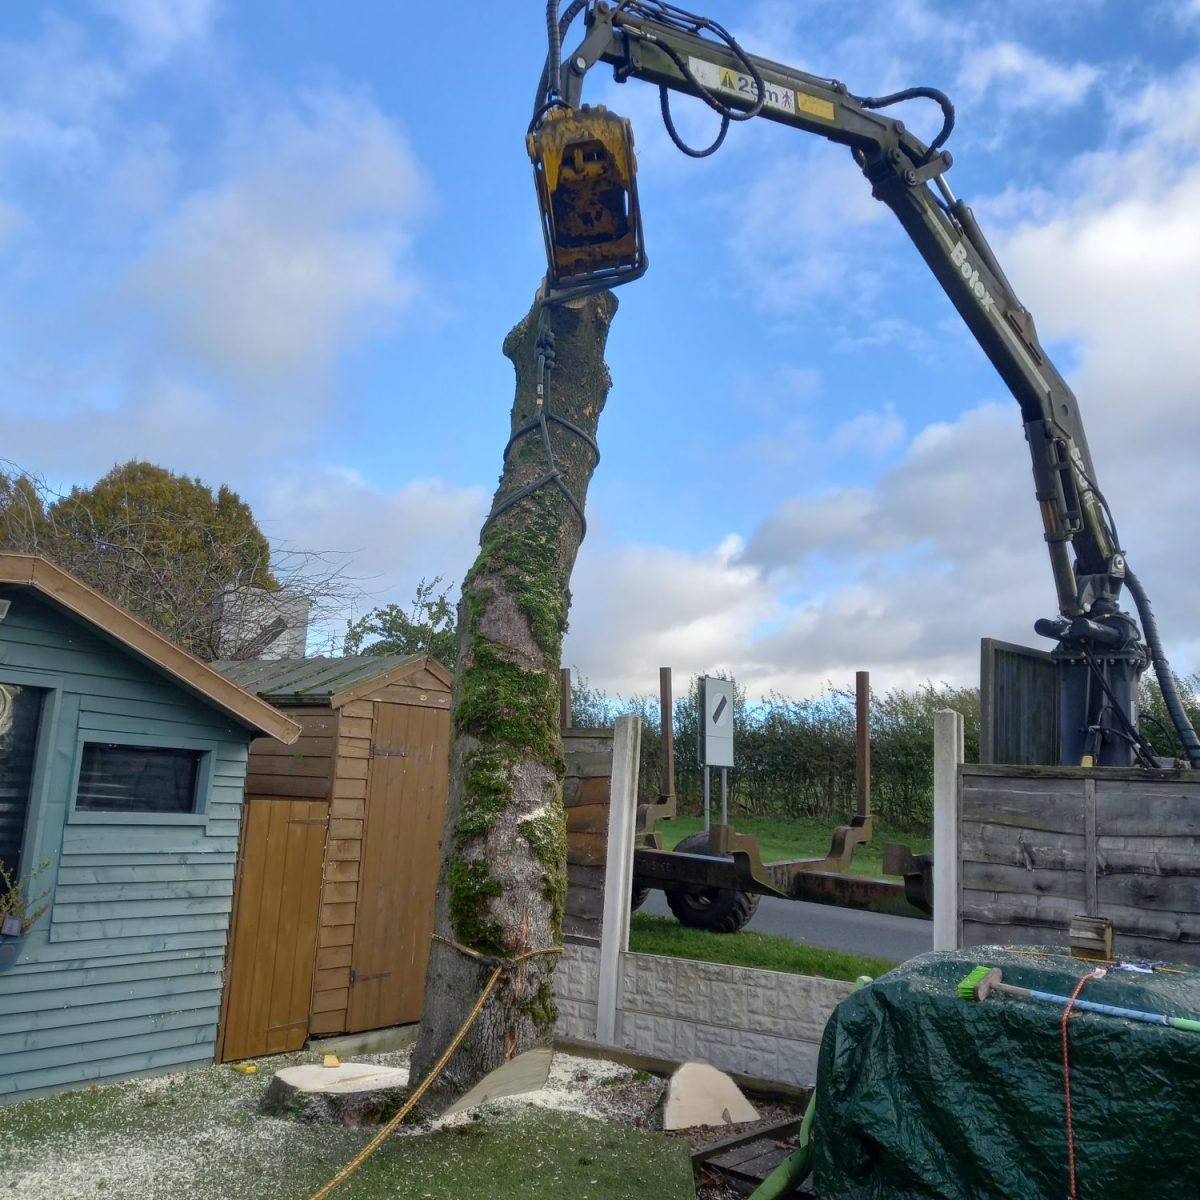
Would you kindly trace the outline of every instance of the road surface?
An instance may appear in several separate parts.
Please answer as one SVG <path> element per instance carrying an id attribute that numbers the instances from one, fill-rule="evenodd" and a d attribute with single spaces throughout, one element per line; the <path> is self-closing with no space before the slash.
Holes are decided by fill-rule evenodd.
<path id="1" fill-rule="evenodd" d="M 832 948 L 894 961 L 902 961 L 932 949 L 932 922 L 903 917 L 787 900 L 763 896 L 754 917 L 746 928 L 757 932 L 785 937 L 796 943 Z M 662 891 L 654 891 L 639 911 L 656 915 L 671 916 Z"/>

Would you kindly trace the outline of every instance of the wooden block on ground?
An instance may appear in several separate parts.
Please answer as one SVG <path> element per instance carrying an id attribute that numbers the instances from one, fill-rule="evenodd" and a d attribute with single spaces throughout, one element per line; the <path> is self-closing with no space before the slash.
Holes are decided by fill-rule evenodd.
<path id="1" fill-rule="evenodd" d="M 553 1052 L 549 1047 L 539 1047 L 519 1055 L 487 1075 L 446 1111 L 445 1116 L 453 1116 L 489 1101 L 541 1090 L 547 1083 Z"/>
<path id="2" fill-rule="evenodd" d="M 664 1102 L 663 1127 L 666 1131 L 705 1126 L 719 1126 L 759 1120 L 759 1115 L 730 1077 L 710 1065 L 697 1062 L 687 1062 L 678 1068 L 669 1081 Z"/>

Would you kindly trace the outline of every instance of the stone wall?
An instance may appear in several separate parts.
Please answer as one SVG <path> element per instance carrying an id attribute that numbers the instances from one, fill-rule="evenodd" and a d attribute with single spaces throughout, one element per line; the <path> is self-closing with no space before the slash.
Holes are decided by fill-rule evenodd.
<path id="1" fill-rule="evenodd" d="M 564 951 L 555 974 L 560 1038 L 615 1046 L 671 1061 L 696 1060 L 748 1076 L 802 1086 L 814 1083 L 821 1035 L 834 1008 L 853 988 L 845 982 L 628 952 L 629 906 L 637 799 L 640 723 L 629 716 L 619 718 L 613 731 L 564 731 L 569 777 L 566 792 L 570 882 Z"/>
<path id="2" fill-rule="evenodd" d="M 814 1083 L 820 1039 L 832 1009 L 852 991 L 852 983 L 689 960 L 626 953 L 621 956 L 621 982 L 616 1025 L 618 1045 L 648 1055 L 677 1061 L 699 1060 L 726 1070 L 798 1086 Z M 596 991 L 599 978 L 599 953 L 591 947 L 568 945 L 560 964 L 557 983 L 560 1037 L 589 1041 L 595 1040 Z"/>
<path id="3" fill-rule="evenodd" d="M 557 968 L 555 982 L 555 996 L 558 1013 L 556 1031 L 559 1037 L 582 1041 L 595 1041 L 600 950 L 597 945 L 566 941 Z"/>

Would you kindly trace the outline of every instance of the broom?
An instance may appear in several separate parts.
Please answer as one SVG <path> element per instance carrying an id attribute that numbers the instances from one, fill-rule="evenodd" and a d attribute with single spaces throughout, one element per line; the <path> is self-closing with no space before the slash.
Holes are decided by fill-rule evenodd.
<path id="1" fill-rule="evenodd" d="M 1200 1032 L 1200 1020 L 1138 1010 L 1077 998 L 1072 1002 L 1071 997 L 1003 983 L 1001 970 L 984 965 L 975 968 L 958 985 L 957 990 L 960 998 L 982 1002 L 993 992 L 1028 1000 L 1032 1000 L 1081 1010 L 1194 1032 Z"/>

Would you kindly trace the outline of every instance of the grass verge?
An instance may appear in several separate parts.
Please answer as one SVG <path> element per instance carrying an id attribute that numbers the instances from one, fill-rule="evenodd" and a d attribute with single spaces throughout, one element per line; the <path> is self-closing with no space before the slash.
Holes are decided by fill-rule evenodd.
<path id="1" fill-rule="evenodd" d="M 274 1069 L 299 1061 L 298 1055 L 259 1061 L 258 1076 L 241 1076 L 224 1066 L 68 1093 L 0 1108 L 0 1195 L 33 1200 L 305 1200 L 352 1158 L 376 1131 L 337 1128 L 257 1115 L 256 1107 Z M 392 1200 L 407 1197 L 435 1200 L 525 1200 L 529 1197 L 574 1197 L 592 1200 L 689 1200 L 694 1194 L 687 1144 L 563 1111 L 520 1106 L 436 1132 L 393 1137 L 337 1193 L 338 1200 Z"/>
<path id="2" fill-rule="evenodd" d="M 700 960 L 760 969 L 854 981 L 859 975 L 878 976 L 896 966 L 895 962 L 823 948 L 793 943 L 786 938 L 747 931 L 729 935 L 685 928 L 672 918 L 635 913 L 631 921 L 630 950 L 634 952 Z"/>
<path id="3" fill-rule="evenodd" d="M 823 857 L 829 852 L 831 838 L 836 822 L 806 818 L 791 820 L 745 817 L 732 820 L 736 831 L 758 837 L 764 862 Z M 849 873 L 869 877 L 880 877 L 882 873 L 883 845 L 887 842 L 907 843 L 916 854 L 932 850 L 932 838 L 928 836 L 882 826 L 877 823 L 872 845 L 857 847 Z M 667 847 L 673 849 L 683 838 L 703 830 L 703 819 L 698 816 L 681 816 L 660 825 Z"/>

